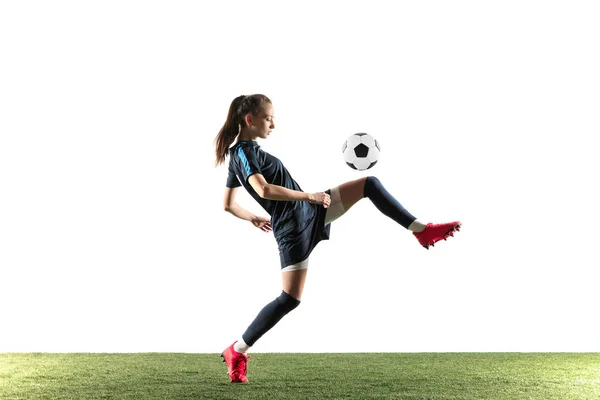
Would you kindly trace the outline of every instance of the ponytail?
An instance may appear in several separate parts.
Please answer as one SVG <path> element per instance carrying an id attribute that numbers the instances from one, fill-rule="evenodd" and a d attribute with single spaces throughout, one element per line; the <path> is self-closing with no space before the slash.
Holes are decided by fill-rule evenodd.
<path id="1" fill-rule="evenodd" d="M 215 166 L 222 164 L 225 160 L 229 148 L 241 131 L 245 123 L 244 118 L 249 112 L 254 116 L 258 115 L 265 104 L 271 104 L 270 98 L 260 94 L 255 95 L 247 96 L 244 95 L 236 97 L 232 102 L 229 109 L 226 121 L 221 129 L 215 139 L 216 155 L 216 159 Z"/>

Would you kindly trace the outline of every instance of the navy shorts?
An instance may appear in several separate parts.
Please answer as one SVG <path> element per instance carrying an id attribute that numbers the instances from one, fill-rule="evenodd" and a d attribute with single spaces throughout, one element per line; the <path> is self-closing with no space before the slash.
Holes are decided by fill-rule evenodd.
<path id="1" fill-rule="evenodd" d="M 284 236 L 278 240 L 281 269 L 291 265 L 296 265 L 307 259 L 312 251 L 321 240 L 328 240 L 330 233 L 330 224 L 325 224 L 325 216 L 328 210 L 321 205 L 310 204 L 315 208 L 316 212 L 315 216 L 312 220 L 300 233 L 296 233 L 292 236 Z M 324 192 L 331 195 L 331 189 Z"/>

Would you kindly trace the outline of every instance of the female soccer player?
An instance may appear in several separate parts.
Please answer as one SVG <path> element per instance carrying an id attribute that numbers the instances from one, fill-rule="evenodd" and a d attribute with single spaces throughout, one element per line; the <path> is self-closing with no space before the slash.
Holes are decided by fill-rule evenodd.
<path id="1" fill-rule="evenodd" d="M 240 219 L 249 221 L 256 227 L 265 232 L 273 231 L 279 248 L 282 277 L 282 293 L 261 310 L 239 339 L 222 352 L 232 382 L 247 382 L 247 352 L 251 346 L 283 317 L 299 305 L 306 278 L 310 253 L 321 240 L 329 240 L 330 223 L 340 217 L 362 198 L 367 197 L 383 213 L 413 233 L 421 245 L 428 249 L 437 242 L 450 236 L 460 228 L 460 222 L 437 224 L 423 224 L 407 211 L 384 187 L 376 177 L 371 176 L 344 183 L 325 192 L 305 193 L 278 158 L 262 150 L 256 141 L 257 137 L 265 140 L 275 128 L 273 107 L 269 98 L 260 94 L 236 97 L 230 106 L 226 122 L 216 137 L 216 165 L 223 163 L 228 154 L 229 163 L 224 200 L 224 209 Z M 269 214 L 270 218 L 255 215 L 241 207 L 235 201 L 236 192 L 239 186 L 244 187 L 249 193 Z"/>

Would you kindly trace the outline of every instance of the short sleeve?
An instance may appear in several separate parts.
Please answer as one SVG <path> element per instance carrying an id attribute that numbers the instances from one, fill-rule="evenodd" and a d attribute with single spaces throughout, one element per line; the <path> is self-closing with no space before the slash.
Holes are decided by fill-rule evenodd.
<path id="1" fill-rule="evenodd" d="M 258 160 L 257 153 L 254 148 L 244 148 L 240 146 L 236 152 L 236 156 L 239 157 L 240 162 L 240 166 L 241 176 L 239 177 L 243 182 L 247 182 L 247 179 L 252 175 L 257 173 L 261 173 L 261 171 Z"/>
<path id="2" fill-rule="evenodd" d="M 226 183 L 226 187 L 230 188 L 234 188 L 242 186 L 239 180 L 232 167 L 231 163 L 230 162 L 228 169 L 228 174 Z"/>

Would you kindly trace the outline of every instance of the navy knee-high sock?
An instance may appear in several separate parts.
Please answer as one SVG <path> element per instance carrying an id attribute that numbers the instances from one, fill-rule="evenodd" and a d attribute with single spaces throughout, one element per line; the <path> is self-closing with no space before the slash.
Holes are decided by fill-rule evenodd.
<path id="1" fill-rule="evenodd" d="M 297 307 L 300 303 L 300 301 L 295 299 L 284 291 L 282 291 L 281 295 L 265 306 L 250 325 L 242 336 L 243 340 L 248 346 L 252 346 L 255 342 L 278 322 L 288 313 Z"/>
<path id="2" fill-rule="evenodd" d="M 365 181 L 364 196 L 369 198 L 373 203 L 381 212 L 395 221 L 407 229 L 416 218 L 407 211 L 384 187 L 379 180 L 379 179 L 373 176 L 369 176 Z"/>

